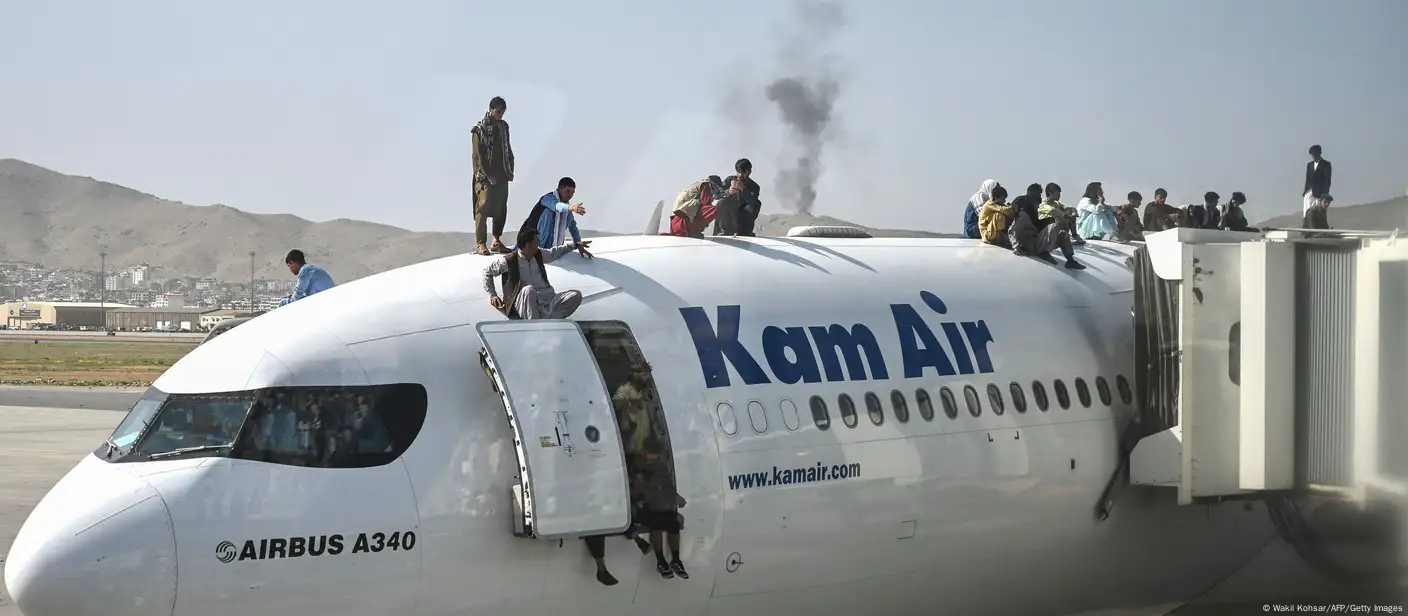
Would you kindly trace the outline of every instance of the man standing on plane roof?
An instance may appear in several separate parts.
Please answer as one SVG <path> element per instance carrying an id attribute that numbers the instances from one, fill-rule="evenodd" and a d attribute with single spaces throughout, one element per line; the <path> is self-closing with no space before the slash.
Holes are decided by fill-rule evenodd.
<path id="1" fill-rule="evenodd" d="M 1331 185 L 1332 167 L 1329 160 L 1322 158 L 1322 147 L 1317 144 L 1310 147 L 1309 152 L 1311 159 L 1306 166 L 1303 194 L 1303 213 L 1307 212 L 1316 205 L 1319 198 L 1329 194 Z"/>
<path id="2" fill-rule="evenodd" d="M 510 252 L 501 241 L 507 209 L 508 185 L 514 178 L 514 157 L 510 141 L 509 126 L 503 119 L 506 109 L 506 101 L 501 97 L 496 96 L 491 99 L 487 113 L 471 130 L 474 174 L 473 186 L 476 242 L 476 253 L 487 256 L 491 251 L 502 254 Z M 486 221 L 491 217 L 493 221 L 492 233 L 493 239 L 492 246 L 486 246 Z"/>
<path id="3" fill-rule="evenodd" d="M 286 264 L 292 274 L 297 275 L 297 282 L 294 292 L 279 302 L 280 307 L 333 287 L 335 283 L 329 274 L 321 267 L 306 263 L 304 254 L 301 250 L 295 249 L 289 252 L 286 257 Z"/>

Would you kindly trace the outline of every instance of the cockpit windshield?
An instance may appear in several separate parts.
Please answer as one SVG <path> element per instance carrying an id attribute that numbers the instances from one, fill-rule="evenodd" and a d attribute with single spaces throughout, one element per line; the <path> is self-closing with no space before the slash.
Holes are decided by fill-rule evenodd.
<path id="1" fill-rule="evenodd" d="M 96 454 L 111 461 L 117 458 L 157 459 L 170 456 L 227 450 L 232 447 L 256 398 L 253 392 L 199 395 L 169 395 L 150 387 Z"/>
<path id="2" fill-rule="evenodd" d="M 217 456 L 290 465 L 329 468 L 353 468 L 383 465 L 397 458 L 412 442 L 424 423 L 427 404 L 425 388 L 414 383 L 384 385 L 280 387 L 246 391 L 203 394 L 169 394 L 150 387 L 94 455 L 109 462 L 142 462 L 184 457 Z"/>

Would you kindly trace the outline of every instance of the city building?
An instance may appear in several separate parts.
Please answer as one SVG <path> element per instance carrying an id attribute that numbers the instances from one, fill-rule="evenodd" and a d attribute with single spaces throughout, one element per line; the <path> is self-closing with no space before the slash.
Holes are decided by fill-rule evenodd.
<path id="1" fill-rule="evenodd" d="M 81 302 L 22 301 L 5 303 L 3 307 L 6 329 L 67 328 L 93 327 L 99 328 L 103 327 L 103 312 L 105 308 L 110 315 L 114 309 L 133 308 L 129 305 L 115 303 Z"/>
<path id="2" fill-rule="evenodd" d="M 157 331 L 195 331 L 201 327 L 203 315 L 218 311 L 213 308 L 147 308 L 126 307 L 108 311 L 108 326 L 113 329 L 128 331 L 152 330 Z"/>

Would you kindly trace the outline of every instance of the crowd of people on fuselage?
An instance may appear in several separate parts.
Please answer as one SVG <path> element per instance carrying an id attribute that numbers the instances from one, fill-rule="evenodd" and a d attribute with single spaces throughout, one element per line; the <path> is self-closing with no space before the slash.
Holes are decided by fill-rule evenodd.
<path id="1" fill-rule="evenodd" d="M 1204 194 L 1203 203 L 1178 207 L 1167 203 L 1168 193 L 1164 188 L 1155 189 L 1154 198 L 1139 212 L 1144 197 L 1137 191 L 1129 192 L 1125 203 L 1113 206 L 1106 203 L 1101 182 L 1090 183 L 1074 209 L 1060 203 L 1061 189 L 1056 183 L 1030 185 L 1025 194 L 1007 203 L 1008 190 L 993 179 L 987 179 L 970 199 L 964 210 L 964 233 L 967 237 L 1054 262 L 1049 253 L 1059 247 L 1067 258 L 1067 267 L 1081 268 L 1072 257 L 1069 245 L 1081 245 L 1087 238 L 1119 242 L 1143 241 L 1145 234 L 1179 227 L 1250 232 L 1259 230 L 1249 224 L 1244 211 L 1247 198 L 1243 192 L 1233 192 L 1226 203 L 1221 203 L 1221 195 L 1210 191 Z M 1334 199 L 1330 194 L 1331 164 L 1322 157 L 1321 145 L 1309 148 L 1311 159 L 1307 164 L 1303 194 L 1303 229 L 1329 229 L 1327 211 Z"/>

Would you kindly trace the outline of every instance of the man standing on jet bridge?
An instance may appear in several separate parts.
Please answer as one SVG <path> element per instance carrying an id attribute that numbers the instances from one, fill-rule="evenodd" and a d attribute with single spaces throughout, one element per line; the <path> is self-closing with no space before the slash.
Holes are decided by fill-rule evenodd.
<path id="1" fill-rule="evenodd" d="M 512 319 L 565 319 L 580 306 L 582 299 L 581 291 L 573 290 L 557 293 L 549 282 L 545 265 L 575 249 L 585 258 L 593 257 L 583 244 L 565 244 L 546 250 L 539 250 L 537 228 L 524 228 L 518 234 L 515 249 L 509 254 L 493 259 L 484 271 L 483 286 L 489 297 L 490 305 Z M 500 277 L 504 295 L 501 299 L 495 288 L 495 277 Z"/>
<path id="2" fill-rule="evenodd" d="M 286 257 L 286 265 L 293 274 L 297 276 L 297 282 L 294 292 L 279 302 L 280 307 L 333 287 L 335 283 L 329 274 L 321 267 L 306 263 L 305 257 L 301 250 L 295 249 L 289 252 Z"/>

